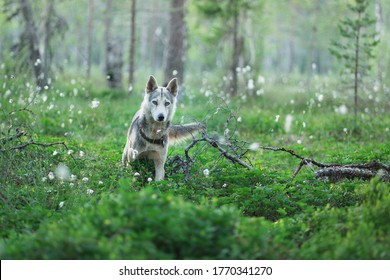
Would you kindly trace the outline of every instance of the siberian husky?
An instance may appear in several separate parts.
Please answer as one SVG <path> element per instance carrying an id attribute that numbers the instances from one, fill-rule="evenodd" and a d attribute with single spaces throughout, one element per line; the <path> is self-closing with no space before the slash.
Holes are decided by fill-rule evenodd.
<path id="1" fill-rule="evenodd" d="M 154 161 L 155 169 L 155 180 L 158 181 L 164 179 L 165 173 L 164 167 L 170 142 L 183 140 L 191 137 L 195 133 L 205 129 L 204 125 L 200 123 L 194 123 L 183 125 L 172 125 L 171 121 L 174 115 L 176 108 L 176 99 L 178 91 L 178 82 L 176 78 L 173 78 L 166 87 L 158 86 L 155 78 L 151 75 L 145 87 L 144 99 L 139 110 L 134 116 L 128 131 L 126 144 L 122 156 L 122 162 L 124 165 L 136 159 L 150 159 Z"/>

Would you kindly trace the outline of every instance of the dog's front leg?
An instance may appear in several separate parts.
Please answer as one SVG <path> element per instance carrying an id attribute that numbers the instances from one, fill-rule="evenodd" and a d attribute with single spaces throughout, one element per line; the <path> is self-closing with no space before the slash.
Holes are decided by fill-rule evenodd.
<path id="1" fill-rule="evenodd" d="M 165 171 L 164 168 L 165 162 L 163 160 L 159 159 L 155 159 L 154 161 L 155 167 L 155 180 L 158 181 L 163 180 L 165 175 Z"/>

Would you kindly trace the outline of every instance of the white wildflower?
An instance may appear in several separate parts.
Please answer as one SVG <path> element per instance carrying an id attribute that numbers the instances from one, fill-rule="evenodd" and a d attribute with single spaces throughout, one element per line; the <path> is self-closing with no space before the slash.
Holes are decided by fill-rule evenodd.
<path id="1" fill-rule="evenodd" d="M 257 81 L 259 84 L 264 84 L 265 82 L 265 78 L 263 76 L 259 75 Z"/>
<path id="2" fill-rule="evenodd" d="M 67 153 L 69 155 L 73 154 L 75 152 L 72 150 L 68 150 Z"/>
<path id="3" fill-rule="evenodd" d="M 77 180 L 77 176 L 73 174 L 70 175 L 70 180 L 72 181 L 76 181 Z"/>
<path id="4" fill-rule="evenodd" d="M 79 155 L 80 157 L 84 157 L 85 155 L 86 154 L 82 151 L 79 151 Z"/>
<path id="5" fill-rule="evenodd" d="M 62 208 L 64 205 L 64 201 L 61 201 L 58 206 L 60 207 L 58 208 Z"/>
<path id="6" fill-rule="evenodd" d="M 47 181 L 47 177 L 43 177 L 42 180 L 42 182 L 46 182 Z"/>
<path id="7" fill-rule="evenodd" d="M 286 134 L 287 133 L 289 133 L 290 132 L 293 119 L 293 116 L 290 114 L 289 113 L 286 117 L 284 126 Z"/>
<path id="8" fill-rule="evenodd" d="M 74 187 L 74 183 L 70 182 L 72 183 L 69 183 L 70 188 L 71 187 Z"/>
<path id="9" fill-rule="evenodd" d="M 82 180 L 84 182 L 88 182 L 89 178 L 87 177 L 83 177 Z"/>
<path id="10" fill-rule="evenodd" d="M 211 172 L 207 169 L 205 169 L 204 168 L 203 173 L 205 176 L 205 177 L 209 177 L 210 173 Z"/>
<path id="11" fill-rule="evenodd" d="M 48 177 L 49 180 L 53 180 L 55 177 L 54 173 L 53 172 L 49 172 Z"/>
<path id="12" fill-rule="evenodd" d="M 65 180 L 63 179 L 68 179 L 70 172 L 70 170 L 67 166 L 63 164 L 59 164 L 56 169 L 55 172 L 56 176 L 60 179 Z"/>
<path id="13" fill-rule="evenodd" d="M 297 144 L 302 144 L 302 140 L 298 139 L 297 142 Z"/>
<path id="14" fill-rule="evenodd" d="M 140 176 L 140 173 L 136 172 L 135 172 L 133 176 L 135 177 Z"/>
<path id="15" fill-rule="evenodd" d="M 275 122 L 278 122 L 280 117 L 280 115 L 276 115 L 275 118 Z"/>
<path id="16" fill-rule="evenodd" d="M 241 122 L 242 121 L 242 117 L 241 116 L 237 118 L 237 122 Z"/>
<path id="17" fill-rule="evenodd" d="M 226 188 L 227 186 L 227 184 L 225 182 L 222 186 L 222 188 Z"/>
<path id="18" fill-rule="evenodd" d="M 103 184 L 103 181 L 98 181 L 98 184 L 101 185 Z"/>
<path id="19" fill-rule="evenodd" d="M 259 149 L 259 143 L 252 143 L 249 147 L 250 150 L 255 150 Z"/>
<path id="20" fill-rule="evenodd" d="M 97 108 L 98 106 L 99 108 L 100 103 L 101 102 L 95 99 L 91 102 L 90 108 L 91 107 L 93 109 Z"/>
<path id="21" fill-rule="evenodd" d="M 148 183 L 152 182 L 152 178 L 148 177 L 150 178 L 147 179 Z"/>
<path id="22" fill-rule="evenodd" d="M 348 110 L 347 106 L 343 104 L 344 105 L 342 105 L 335 109 L 335 112 L 339 114 L 343 115 L 347 114 Z"/>
<path id="23" fill-rule="evenodd" d="M 253 90 L 254 88 L 254 83 L 253 79 L 249 79 L 248 82 L 247 87 L 249 90 Z"/>
<path id="24" fill-rule="evenodd" d="M 177 70 L 173 70 L 172 73 L 173 76 L 175 76 L 179 73 L 178 72 Z"/>
<path id="25" fill-rule="evenodd" d="M 95 191 L 91 189 L 87 189 L 87 193 L 88 195 L 92 195 L 94 192 Z"/>

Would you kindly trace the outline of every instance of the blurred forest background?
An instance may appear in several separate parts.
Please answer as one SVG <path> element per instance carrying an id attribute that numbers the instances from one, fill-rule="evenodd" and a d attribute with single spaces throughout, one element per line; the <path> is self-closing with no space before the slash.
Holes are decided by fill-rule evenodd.
<path id="1" fill-rule="evenodd" d="M 232 94 L 249 89 L 258 95 L 262 94 L 261 84 L 277 79 L 282 82 L 290 76 L 300 77 L 301 82 L 310 82 L 312 77 L 321 76 L 339 77 L 343 66 L 329 51 L 332 42 L 341 39 L 337 24 L 352 15 L 347 6 L 355 1 L 347 0 L 282 0 L 278 1 L 262 0 L 195 0 L 122 0 L 86 0 L 82 1 L 70 0 L 1 0 L 0 29 L 0 66 L 10 75 L 35 77 L 42 88 L 63 77 L 85 78 L 96 86 L 127 90 L 142 89 L 148 75 L 154 74 L 161 83 L 176 75 L 182 84 L 199 83 L 209 74 L 218 82 L 226 85 L 226 90 Z M 372 32 L 379 43 L 370 62 L 372 67 L 370 89 L 388 94 L 389 88 L 385 81 L 390 79 L 390 2 L 385 0 L 372 0 L 367 12 L 375 19 Z"/>

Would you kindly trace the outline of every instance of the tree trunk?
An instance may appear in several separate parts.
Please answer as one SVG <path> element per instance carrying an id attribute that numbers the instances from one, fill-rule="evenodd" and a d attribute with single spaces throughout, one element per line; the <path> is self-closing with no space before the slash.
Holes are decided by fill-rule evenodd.
<path id="1" fill-rule="evenodd" d="M 360 56 L 359 58 L 360 52 L 360 34 L 361 26 L 359 26 L 358 25 L 357 30 L 355 37 L 355 55 L 354 76 L 354 110 L 355 128 L 357 125 L 357 119 L 358 103 L 358 99 L 359 79 L 359 62 Z M 361 14 L 359 12 L 358 19 L 359 25 L 360 25 Z"/>
<path id="2" fill-rule="evenodd" d="M 239 18 L 239 12 L 236 8 L 234 12 L 233 25 L 233 53 L 231 71 L 232 78 L 229 91 L 231 96 L 233 96 L 237 94 L 237 71 L 239 60 L 240 49 L 238 36 Z"/>
<path id="3" fill-rule="evenodd" d="M 91 69 L 92 45 L 93 25 L 93 16 L 94 4 L 93 0 L 89 0 L 88 5 L 88 20 L 87 45 L 87 63 L 86 74 L 89 79 L 90 76 Z"/>
<path id="4" fill-rule="evenodd" d="M 179 81 L 179 85 L 183 85 L 184 81 L 184 60 L 185 50 L 184 46 L 185 34 L 184 9 L 185 0 L 171 0 L 170 14 L 169 25 L 169 36 L 167 49 L 167 53 L 164 70 L 164 79 L 167 83 L 173 76 L 177 77 Z"/>
<path id="5" fill-rule="evenodd" d="M 52 54 L 50 46 L 51 35 L 52 33 L 51 27 L 51 23 L 52 17 L 54 10 L 53 3 L 54 5 L 54 0 L 48 0 L 47 2 L 46 13 L 44 23 L 44 36 L 43 63 L 43 68 L 44 74 L 47 80 L 49 76 L 51 66 Z"/>
<path id="6" fill-rule="evenodd" d="M 42 65 L 42 61 L 41 54 L 39 50 L 39 40 L 37 35 L 37 31 L 30 3 L 28 0 L 19 0 L 20 8 L 24 19 L 26 24 L 25 35 L 26 33 L 26 38 L 28 42 L 29 56 L 30 61 L 33 67 L 33 70 L 36 80 L 37 87 L 39 91 L 42 90 L 47 83 L 46 81 L 47 77 L 45 75 L 44 70 Z"/>
<path id="7" fill-rule="evenodd" d="M 105 23 L 105 43 L 106 47 L 105 68 L 105 74 L 109 89 L 110 88 L 122 89 L 122 79 L 123 57 L 123 44 L 122 40 L 118 37 L 112 36 L 112 32 L 111 28 L 112 24 L 112 0 L 107 0 Z"/>
<path id="8" fill-rule="evenodd" d="M 134 73 L 135 53 L 136 32 L 136 0 L 132 0 L 131 15 L 130 37 L 131 38 L 130 43 L 130 54 L 129 59 L 130 57 L 129 66 L 129 93 L 131 94 L 133 90 L 134 86 Z"/>

